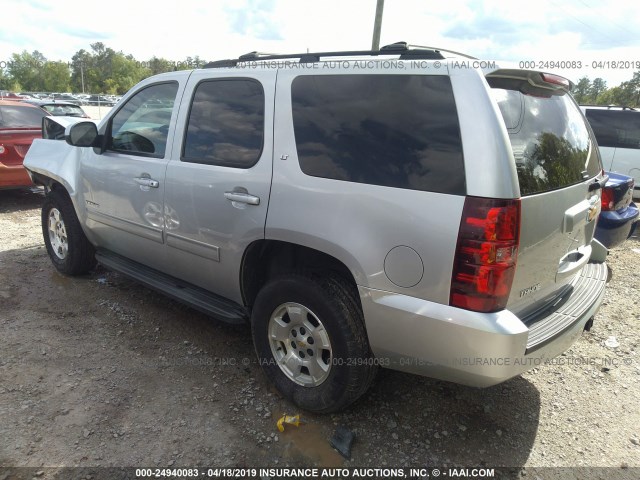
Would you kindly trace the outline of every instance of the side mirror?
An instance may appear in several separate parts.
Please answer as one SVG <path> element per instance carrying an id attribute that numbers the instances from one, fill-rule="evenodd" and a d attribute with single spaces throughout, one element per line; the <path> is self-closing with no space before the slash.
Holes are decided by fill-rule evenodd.
<path id="1" fill-rule="evenodd" d="M 65 133 L 65 139 L 68 144 L 79 147 L 93 147 L 98 137 L 97 127 L 95 123 L 87 121 L 82 122 L 76 123 L 66 128 Z"/>

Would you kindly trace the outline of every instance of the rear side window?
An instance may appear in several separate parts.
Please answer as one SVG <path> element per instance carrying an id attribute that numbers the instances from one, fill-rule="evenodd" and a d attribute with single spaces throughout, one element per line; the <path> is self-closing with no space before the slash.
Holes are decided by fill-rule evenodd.
<path id="1" fill-rule="evenodd" d="M 259 160 L 262 151 L 264 135 L 264 111 L 265 100 L 263 88 L 260 83 L 252 79 L 226 79 L 220 80 L 204 81 L 197 86 L 191 106 L 183 149 L 182 161 L 240 168 L 250 168 Z"/>
<path id="2" fill-rule="evenodd" d="M 518 91 L 493 88 L 492 93 L 498 104 L 508 132 L 516 164 L 520 187 L 521 195 L 525 196 L 563 188 L 581 182 L 598 174 L 601 169 L 600 159 L 596 148 L 590 148 L 591 142 L 589 131 L 582 115 L 577 106 L 568 95 L 555 95 L 547 98 L 526 95 Z"/>
<path id="3" fill-rule="evenodd" d="M 640 112 L 632 111 L 586 109 L 586 116 L 595 134 L 599 146 L 621 148 L 640 149 Z"/>
<path id="4" fill-rule="evenodd" d="M 0 126 L 7 128 L 28 127 L 32 127 L 41 128 L 42 118 L 47 115 L 42 109 L 37 108 L 14 105 L 0 107 Z"/>
<path id="5" fill-rule="evenodd" d="M 407 75 L 310 75 L 297 77 L 292 84 L 292 110 L 296 144 L 301 169 L 307 175 L 352 182 L 400 188 L 462 195 L 466 193 L 462 148 L 457 113 L 450 80 L 445 76 Z"/>

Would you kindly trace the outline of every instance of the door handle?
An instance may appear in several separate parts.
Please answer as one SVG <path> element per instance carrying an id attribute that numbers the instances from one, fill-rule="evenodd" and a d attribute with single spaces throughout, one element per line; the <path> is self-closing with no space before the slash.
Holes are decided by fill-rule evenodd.
<path id="1" fill-rule="evenodd" d="M 137 177 L 134 179 L 139 185 L 152 188 L 158 188 L 159 186 L 159 182 L 150 178 L 146 177 Z"/>
<path id="2" fill-rule="evenodd" d="M 237 202 L 252 205 L 260 205 L 260 198 L 251 194 L 233 191 L 229 191 L 224 193 L 225 198 L 233 202 Z"/>

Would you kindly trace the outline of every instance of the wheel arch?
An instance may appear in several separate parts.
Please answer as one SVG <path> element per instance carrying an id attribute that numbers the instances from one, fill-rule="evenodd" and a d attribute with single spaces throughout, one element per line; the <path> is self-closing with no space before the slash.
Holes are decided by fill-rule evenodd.
<path id="1" fill-rule="evenodd" d="M 260 289 L 272 278 L 279 275 L 301 271 L 331 273 L 337 275 L 345 280 L 357 290 L 357 283 L 356 278 L 362 278 L 363 273 L 359 271 L 354 272 L 346 263 L 336 257 L 319 250 L 299 244 L 277 240 L 264 239 L 252 242 L 245 250 L 240 269 L 240 282 L 242 297 L 244 304 L 251 308 Z"/>

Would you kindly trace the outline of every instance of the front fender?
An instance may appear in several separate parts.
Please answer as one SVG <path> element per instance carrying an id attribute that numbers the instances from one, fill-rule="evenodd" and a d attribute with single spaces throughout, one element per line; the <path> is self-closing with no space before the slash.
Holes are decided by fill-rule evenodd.
<path id="1" fill-rule="evenodd" d="M 41 177 L 49 178 L 63 185 L 73 199 L 76 195 L 77 187 L 79 179 L 80 159 L 82 155 L 82 148 L 72 146 L 63 141 L 43 139 L 35 139 L 25 157 L 23 164 L 29 173 L 35 183 L 43 184 Z"/>

